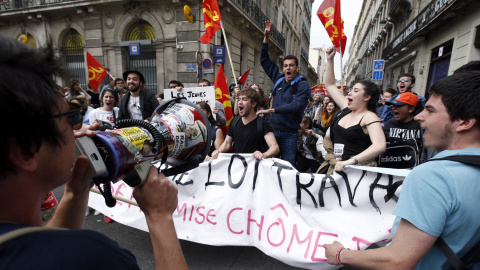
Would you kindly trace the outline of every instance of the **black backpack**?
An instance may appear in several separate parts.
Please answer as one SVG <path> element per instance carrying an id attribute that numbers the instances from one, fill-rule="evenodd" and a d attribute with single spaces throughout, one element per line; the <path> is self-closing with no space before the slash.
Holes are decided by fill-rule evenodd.
<path id="1" fill-rule="evenodd" d="M 440 237 L 439 237 L 435 243 L 435 244 L 444 254 L 452 265 L 449 269 L 461 270 L 466 269 L 476 270 L 480 270 L 480 242 L 473 246 L 460 260 L 456 255 L 451 249 L 445 241 Z M 440 158 L 435 159 L 431 159 L 428 161 L 444 160 L 448 160 L 452 161 L 461 162 L 470 165 L 480 167 L 480 156 L 471 156 L 466 155 L 462 156 L 451 156 Z"/>

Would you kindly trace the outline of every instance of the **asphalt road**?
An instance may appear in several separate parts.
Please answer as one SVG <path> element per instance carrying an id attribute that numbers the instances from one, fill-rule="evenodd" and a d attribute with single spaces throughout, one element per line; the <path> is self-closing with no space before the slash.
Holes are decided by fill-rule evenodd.
<path id="1" fill-rule="evenodd" d="M 212 246 L 200 244 L 188 241 L 180 240 L 181 247 L 187 262 L 189 269 L 294 269 L 299 269 L 285 264 L 273 258 L 266 255 L 255 247 L 223 246 Z M 120 244 L 119 245 L 131 251 L 136 257 L 140 268 L 146 270 L 155 269 L 152 247 L 148 233 L 140 230 L 123 225 L 117 222 L 107 223 L 102 214 L 98 215 L 94 215 L 93 210 L 85 219 L 84 229 L 90 229 L 104 234 Z M 53 190 L 57 200 L 60 200 L 63 194 L 63 186 Z"/>

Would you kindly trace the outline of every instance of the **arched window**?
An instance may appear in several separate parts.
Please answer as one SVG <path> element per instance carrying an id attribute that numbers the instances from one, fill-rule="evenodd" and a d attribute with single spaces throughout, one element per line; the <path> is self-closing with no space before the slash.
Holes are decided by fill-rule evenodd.
<path id="1" fill-rule="evenodd" d="M 408 69 L 408 73 L 414 74 L 414 62 L 412 61 L 409 66 Z"/>
<path id="2" fill-rule="evenodd" d="M 140 51 L 139 55 L 131 55 L 128 52 L 128 69 L 135 68 L 141 72 L 144 76 L 146 81 L 145 86 L 146 88 L 156 94 L 157 90 L 156 57 L 156 51 L 153 45 L 140 45 L 139 51 Z M 139 21 L 130 27 L 127 33 L 127 41 L 152 40 L 156 40 L 156 35 L 154 30 L 152 26 L 148 23 L 144 21 Z"/>
<path id="3" fill-rule="evenodd" d="M 71 74 L 75 76 L 75 79 L 79 80 L 82 88 L 86 91 L 88 90 L 88 82 L 86 78 L 86 71 L 84 58 L 83 47 L 83 40 L 79 33 L 75 29 L 71 29 L 64 35 L 61 46 L 61 51 L 64 57 L 65 61 L 65 66 L 69 72 Z"/>

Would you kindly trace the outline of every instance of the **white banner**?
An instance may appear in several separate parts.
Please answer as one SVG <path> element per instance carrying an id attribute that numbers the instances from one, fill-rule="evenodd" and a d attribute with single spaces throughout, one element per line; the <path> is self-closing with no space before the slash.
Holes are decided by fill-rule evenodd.
<path id="1" fill-rule="evenodd" d="M 178 237 L 182 239 L 212 245 L 255 246 L 268 255 L 293 266 L 314 269 L 331 269 L 336 267 L 327 265 L 323 245 L 338 240 L 347 247 L 355 250 L 364 249 L 372 243 L 391 241 L 391 228 L 395 217 L 392 213 L 401 190 L 401 186 L 395 191 L 391 189 L 393 184 L 404 179 L 404 176 L 398 176 L 352 168 L 348 168 L 341 174 L 328 175 L 299 173 L 286 162 L 278 159 L 255 160 L 251 155 L 221 154 L 218 159 L 203 163 L 197 168 L 189 172 L 169 178 L 178 188 L 178 205 L 173 214 Z M 107 208 L 101 195 L 91 192 L 89 205 L 120 223 L 143 230 L 148 231 L 144 216 L 138 207 L 118 201 L 114 208 Z M 112 186 L 113 194 L 133 200 L 132 189 L 121 181 Z"/>

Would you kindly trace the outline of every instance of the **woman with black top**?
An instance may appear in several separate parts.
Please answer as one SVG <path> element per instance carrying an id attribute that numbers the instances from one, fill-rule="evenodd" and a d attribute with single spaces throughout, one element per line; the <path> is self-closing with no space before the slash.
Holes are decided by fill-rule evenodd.
<path id="1" fill-rule="evenodd" d="M 208 103 L 204 102 L 202 102 L 198 103 L 199 108 L 200 107 L 207 117 L 210 123 L 211 129 L 212 138 L 211 145 L 208 155 L 206 158 L 208 160 L 210 157 L 213 151 L 217 149 L 221 146 L 224 141 L 224 136 L 222 131 L 216 124 L 216 122 L 214 118 L 213 119 L 212 111 Z"/>
<path id="2" fill-rule="evenodd" d="M 327 65 L 325 77 L 325 86 L 330 95 L 342 111 L 339 112 L 341 120 L 333 122 L 330 128 L 331 137 L 334 148 L 334 155 L 337 160 L 335 167 L 335 171 L 343 171 L 346 165 L 355 165 L 361 163 L 364 165 L 376 166 L 375 158 L 385 151 L 386 147 L 386 140 L 381 125 L 381 121 L 375 113 L 376 105 L 380 96 L 380 91 L 377 85 L 371 81 L 367 80 L 362 80 L 357 82 L 346 98 L 337 88 L 335 84 L 334 69 L 334 65 L 335 47 L 331 47 L 326 51 L 327 59 Z"/>

